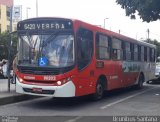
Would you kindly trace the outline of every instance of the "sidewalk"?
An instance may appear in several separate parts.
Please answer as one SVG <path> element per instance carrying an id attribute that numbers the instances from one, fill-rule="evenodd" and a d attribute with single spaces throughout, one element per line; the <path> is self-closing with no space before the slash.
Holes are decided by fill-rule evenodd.
<path id="1" fill-rule="evenodd" d="M 26 95 L 16 93 L 15 88 L 15 84 L 10 84 L 10 92 L 8 92 L 8 79 L 1 79 L 0 77 L 0 105 L 3 105 L 13 103 L 22 101 L 36 98 L 38 97 Z"/>

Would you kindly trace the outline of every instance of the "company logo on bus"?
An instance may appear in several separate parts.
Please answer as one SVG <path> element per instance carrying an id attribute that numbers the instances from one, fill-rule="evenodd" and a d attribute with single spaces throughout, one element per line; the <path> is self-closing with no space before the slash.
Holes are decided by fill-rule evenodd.
<path id="1" fill-rule="evenodd" d="M 51 81 L 55 81 L 56 79 L 56 77 L 54 76 L 44 76 L 44 80 Z"/>

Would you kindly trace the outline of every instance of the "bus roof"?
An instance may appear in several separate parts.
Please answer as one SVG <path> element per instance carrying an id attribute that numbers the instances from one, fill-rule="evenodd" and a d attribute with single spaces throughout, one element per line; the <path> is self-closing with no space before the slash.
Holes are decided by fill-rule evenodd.
<path id="1" fill-rule="evenodd" d="M 69 20 L 74 21 L 72 22 L 76 24 L 77 22 L 78 24 L 83 26 L 86 27 L 87 25 L 88 29 L 95 30 L 93 31 L 98 32 L 108 35 L 108 36 L 118 38 L 118 39 L 130 42 L 136 43 L 140 45 L 148 46 L 154 48 L 156 48 L 156 46 L 152 44 L 140 41 L 137 40 L 126 36 L 112 31 L 99 27 L 95 25 L 90 24 L 80 20 L 76 19 L 63 18 L 59 17 L 39 17 L 35 18 L 32 18 L 21 21 L 18 23 L 34 20 L 41 20 L 54 19 L 58 19 L 56 20 L 61 19 Z"/>
<path id="2" fill-rule="evenodd" d="M 84 23 L 86 25 L 90 26 L 90 28 L 97 32 L 104 33 L 102 34 L 107 34 L 109 36 L 117 38 L 121 40 L 127 41 L 130 42 L 136 43 L 140 45 L 148 46 L 154 48 L 156 48 L 156 45 L 151 44 L 146 42 L 140 41 L 137 40 L 126 36 L 112 31 L 99 27 L 95 25 L 89 24 L 85 22 L 78 20 L 72 19 L 72 21 L 79 22 L 80 23 Z"/>

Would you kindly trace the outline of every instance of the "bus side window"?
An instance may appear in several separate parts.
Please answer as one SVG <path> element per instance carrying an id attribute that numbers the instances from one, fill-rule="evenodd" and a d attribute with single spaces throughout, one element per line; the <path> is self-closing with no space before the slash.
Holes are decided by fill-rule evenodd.
<path id="1" fill-rule="evenodd" d="M 123 56 L 122 45 L 122 41 L 118 39 L 114 38 L 112 40 L 112 59 L 115 60 L 121 60 Z"/>
<path id="2" fill-rule="evenodd" d="M 126 60 L 126 45 L 124 41 L 122 41 L 122 45 L 123 55 L 123 60 Z"/>
<path id="3" fill-rule="evenodd" d="M 110 59 L 110 45 L 109 47 L 110 43 L 110 38 L 107 36 L 97 33 L 96 36 L 96 49 L 97 47 L 96 51 L 97 59 L 105 59 L 103 60 L 107 59 Z"/>
<path id="4" fill-rule="evenodd" d="M 134 44 L 132 43 L 130 43 L 131 55 L 131 59 L 133 62 L 134 58 Z"/>
<path id="5" fill-rule="evenodd" d="M 91 61 L 92 56 L 93 52 L 93 32 L 89 30 L 82 28 L 80 28 L 77 33 L 77 57 L 78 65 L 78 69 L 81 70 L 87 66 Z"/>
<path id="6" fill-rule="evenodd" d="M 144 59 L 144 46 L 141 46 L 141 60 L 143 63 Z"/>
<path id="7" fill-rule="evenodd" d="M 131 60 L 131 48 L 129 47 L 131 47 L 129 42 L 126 42 L 125 45 L 126 56 L 126 60 Z"/>
<path id="8" fill-rule="evenodd" d="M 153 61 L 155 62 L 156 61 L 156 57 L 157 53 L 155 49 L 153 49 L 154 51 L 154 57 Z"/>
<path id="9" fill-rule="evenodd" d="M 134 61 L 138 61 L 138 45 L 136 44 L 134 44 Z"/>
<path id="10" fill-rule="evenodd" d="M 150 62 L 150 50 L 149 52 L 150 48 L 148 46 L 147 49 L 147 62 Z"/>
<path id="11" fill-rule="evenodd" d="M 138 45 L 138 61 L 141 61 L 141 46 Z"/>
<path id="12" fill-rule="evenodd" d="M 148 53 L 147 48 L 148 47 L 144 47 L 144 61 L 148 62 L 147 61 L 147 56 L 148 58 L 147 51 Z"/>
<path id="13" fill-rule="evenodd" d="M 154 62 L 155 60 L 154 61 L 155 57 L 155 50 L 152 48 L 150 48 L 150 62 Z"/>

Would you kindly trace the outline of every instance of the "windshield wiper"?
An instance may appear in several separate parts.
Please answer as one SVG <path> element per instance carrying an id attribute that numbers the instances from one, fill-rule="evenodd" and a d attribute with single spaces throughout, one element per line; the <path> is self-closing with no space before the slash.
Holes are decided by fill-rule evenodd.
<path id="1" fill-rule="evenodd" d="M 45 40 L 43 40 L 40 52 L 41 55 L 42 53 L 43 49 L 46 45 L 52 41 L 58 36 L 59 32 L 57 32 L 52 34 Z"/>
<path id="2" fill-rule="evenodd" d="M 49 36 L 44 42 L 43 40 L 42 47 L 44 47 L 53 40 L 58 36 L 59 32 L 55 33 L 54 33 Z"/>

